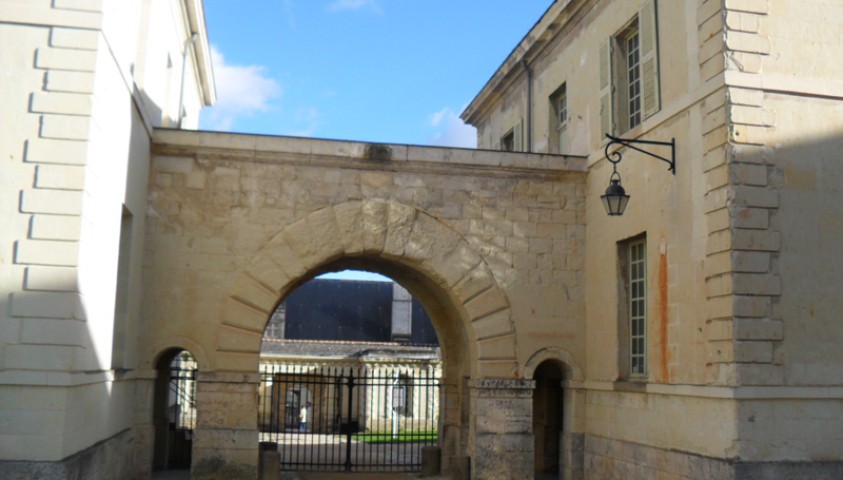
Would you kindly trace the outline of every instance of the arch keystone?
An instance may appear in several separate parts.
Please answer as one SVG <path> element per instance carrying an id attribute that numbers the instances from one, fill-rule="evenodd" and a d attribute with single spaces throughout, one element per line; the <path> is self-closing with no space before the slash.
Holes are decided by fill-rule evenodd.
<path id="1" fill-rule="evenodd" d="M 335 217 L 340 234 L 340 239 L 343 244 L 345 253 L 352 256 L 361 255 L 364 251 L 365 243 L 362 234 L 363 217 L 362 202 L 355 201 L 342 204 L 333 207 Z"/>
<path id="2" fill-rule="evenodd" d="M 386 233 L 382 255 L 383 258 L 400 258 L 404 256 L 405 248 L 411 237 L 418 213 L 416 209 L 405 205 L 394 202 L 390 202 L 387 218 Z"/>
<path id="3" fill-rule="evenodd" d="M 364 245 L 364 253 L 369 253 L 380 254 L 383 250 L 387 229 L 387 220 L 389 205 L 386 201 L 380 200 L 365 201 L 361 206 L 361 221 L 360 225 L 361 239 Z"/>

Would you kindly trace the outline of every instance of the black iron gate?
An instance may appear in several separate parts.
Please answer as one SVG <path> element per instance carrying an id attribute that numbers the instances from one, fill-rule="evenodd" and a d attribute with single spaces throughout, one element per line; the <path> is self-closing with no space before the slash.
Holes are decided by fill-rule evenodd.
<path id="1" fill-rule="evenodd" d="M 432 366 L 390 368 L 305 366 L 301 365 L 273 364 L 262 366 L 259 421 L 262 442 L 276 442 L 281 455 L 282 470 L 377 472 L 419 471 L 421 467 L 421 447 L 438 444 L 439 380 L 438 370 Z"/>
<path id="2" fill-rule="evenodd" d="M 196 367 L 192 357 L 185 352 L 174 359 L 170 367 L 167 410 L 168 428 L 168 449 L 167 468 L 173 469 L 190 468 L 193 432 L 195 427 L 196 411 L 195 401 L 196 387 L 195 377 Z"/>

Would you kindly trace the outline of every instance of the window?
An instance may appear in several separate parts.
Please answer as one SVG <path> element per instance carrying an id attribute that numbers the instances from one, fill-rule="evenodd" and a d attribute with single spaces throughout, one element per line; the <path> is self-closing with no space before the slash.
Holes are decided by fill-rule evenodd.
<path id="1" fill-rule="evenodd" d="M 519 120 L 517 124 L 500 138 L 500 149 L 504 151 L 509 151 L 513 152 L 518 151 L 522 151 L 522 121 Z"/>
<path id="2" fill-rule="evenodd" d="M 625 28 L 602 44 L 600 48 L 600 113 L 601 131 L 604 135 L 608 133 L 624 132 L 637 126 L 645 119 L 658 112 L 660 108 L 658 54 L 658 42 L 655 0 L 647 0 L 636 15 Z"/>
<path id="3" fill-rule="evenodd" d="M 550 133 L 551 141 L 551 149 L 552 153 L 567 153 L 566 140 L 566 135 L 568 124 L 568 110 L 567 101 L 566 84 L 564 83 L 550 96 L 551 112 L 551 129 Z"/>
<path id="4" fill-rule="evenodd" d="M 501 139 L 501 150 L 506 151 L 514 151 L 515 149 L 514 136 L 514 132 L 515 131 L 511 130 L 505 134 Z"/>
<path id="5" fill-rule="evenodd" d="M 413 417 L 413 398 L 412 387 L 413 381 L 411 377 L 402 374 L 396 378 L 393 382 L 390 395 L 388 399 L 389 407 L 395 414 L 409 417 Z"/>
<path id="6" fill-rule="evenodd" d="M 620 356 L 622 376 L 628 378 L 644 378 L 647 374 L 647 281 L 646 254 L 646 237 L 639 237 L 620 244 L 619 251 L 622 289 L 620 297 L 620 335 L 619 344 L 621 348 Z"/>
<path id="7" fill-rule="evenodd" d="M 284 332 L 285 326 L 285 318 L 286 308 L 285 303 L 281 303 L 272 314 L 264 332 L 264 338 L 273 339 L 281 339 L 285 338 Z"/>

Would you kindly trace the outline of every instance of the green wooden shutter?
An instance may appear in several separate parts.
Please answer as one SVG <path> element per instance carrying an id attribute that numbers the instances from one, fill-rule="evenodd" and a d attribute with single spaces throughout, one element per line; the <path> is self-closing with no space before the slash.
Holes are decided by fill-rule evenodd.
<path id="1" fill-rule="evenodd" d="M 600 45 L 599 55 L 600 69 L 599 75 L 600 87 L 600 121 L 601 141 L 605 138 L 605 134 L 613 134 L 613 120 L 614 122 L 612 95 L 612 74 L 611 49 L 612 39 L 610 38 Z"/>
<path id="2" fill-rule="evenodd" d="M 641 58 L 642 106 L 643 118 L 647 118 L 658 112 L 660 108 L 658 46 L 656 0 L 647 0 L 639 11 L 639 23 Z"/>

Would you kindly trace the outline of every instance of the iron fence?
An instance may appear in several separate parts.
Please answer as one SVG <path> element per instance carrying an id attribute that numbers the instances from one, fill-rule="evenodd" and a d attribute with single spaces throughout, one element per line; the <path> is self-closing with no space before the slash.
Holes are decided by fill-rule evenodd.
<path id="1" fill-rule="evenodd" d="M 281 468 L 286 470 L 373 472 L 408 472 L 421 470 L 421 447 L 438 444 L 439 390 L 439 374 L 437 368 L 426 364 L 394 367 L 363 366 L 349 367 L 311 366 L 290 364 L 271 364 L 262 366 L 259 407 L 259 425 L 262 442 L 275 442 L 281 454 Z"/>

